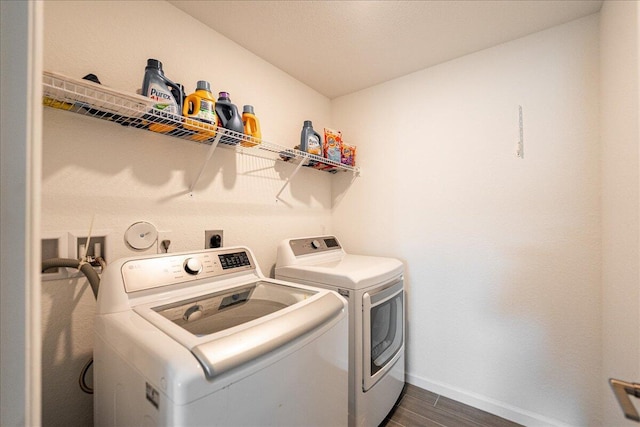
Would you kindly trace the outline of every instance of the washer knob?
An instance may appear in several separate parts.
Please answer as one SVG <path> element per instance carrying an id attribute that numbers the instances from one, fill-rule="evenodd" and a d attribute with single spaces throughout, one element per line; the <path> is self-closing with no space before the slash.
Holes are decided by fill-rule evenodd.
<path id="1" fill-rule="evenodd" d="M 200 273 L 202 269 L 202 265 L 200 261 L 196 258 L 189 258 L 185 260 L 184 265 L 184 269 L 187 273 L 192 275 L 196 275 Z"/>
<path id="2" fill-rule="evenodd" d="M 312 248 L 317 249 L 321 247 L 321 243 L 317 240 L 314 239 L 311 243 Z"/>

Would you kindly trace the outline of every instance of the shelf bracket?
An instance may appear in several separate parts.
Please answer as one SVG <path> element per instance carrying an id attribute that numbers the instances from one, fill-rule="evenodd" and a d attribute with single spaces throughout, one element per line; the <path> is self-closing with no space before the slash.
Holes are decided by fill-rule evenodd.
<path id="1" fill-rule="evenodd" d="M 201 167 L 199 172 L 191 185 L 189 189 L 189 193 L 193 193 L 193 190 L 200 179 L 218 144 L 221 138 L 225 132 L 223 128 L 219 128 L 213 142 L 211 144 L 204 161 Z"/>
<path id="2" fill-rule="evenodd" d="M 611 378 L 610 377 L 609 382 L 611 387 L 626 418 L 635 421 L 640 422 L 640 415 L 629 398 L 630 395 L 640 399 L 640 383 L 631 383 Z"/>
<path id="3" fill-rule="evenodd" d="M 283 186 L 280 190 L 276 195 L 276 200 L 280 198 L 280 196 L 285 189 L 290 183 L 295 176 L 306 162 L 309 156 L 305 155 L 301 157 L 300 161 L 298 164 L 295 169 L 292 173 L 287 179 Z"/>

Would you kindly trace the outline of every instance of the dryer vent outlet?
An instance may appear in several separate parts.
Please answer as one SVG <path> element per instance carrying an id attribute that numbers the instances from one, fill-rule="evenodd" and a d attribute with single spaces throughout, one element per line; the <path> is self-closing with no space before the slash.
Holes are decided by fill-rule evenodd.
<path id="1" fill-rule="evenodd" d="M 223 230 L 205 230 L 205 240 L 204 247 L 205 249 L 212 248 L 219 248 L 223 246 Z"/>

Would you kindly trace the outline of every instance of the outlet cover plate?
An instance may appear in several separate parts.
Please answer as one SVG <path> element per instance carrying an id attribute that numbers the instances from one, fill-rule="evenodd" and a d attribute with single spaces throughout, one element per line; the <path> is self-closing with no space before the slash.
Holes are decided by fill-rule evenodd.
<path id="1" fill-rule="evenodd" d="M 207 249 L 215 247 L 211 245 L 211 241 L 213 236 L 219 235 L 220 237 L 220 247 L 224 246 L 223 230 L 205 230 L 205 235 L 204 248 Z"/>

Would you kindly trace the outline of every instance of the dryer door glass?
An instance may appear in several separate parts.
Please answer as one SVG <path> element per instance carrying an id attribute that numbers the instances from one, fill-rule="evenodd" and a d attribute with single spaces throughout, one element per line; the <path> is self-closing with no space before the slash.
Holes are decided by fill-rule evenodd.
<path id="1" fill-rule="evenodd" d="M 363 312 L 364 338 L 364 379 L 363 390 L 367 390 L 380 379 L 396 360 L 403 345 L 404 323 L 403 296 L 403 281 L 399 280 L 391 285 L 370 293 L 365 293 L 363 302 L 364 308 Z"/>

